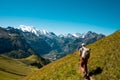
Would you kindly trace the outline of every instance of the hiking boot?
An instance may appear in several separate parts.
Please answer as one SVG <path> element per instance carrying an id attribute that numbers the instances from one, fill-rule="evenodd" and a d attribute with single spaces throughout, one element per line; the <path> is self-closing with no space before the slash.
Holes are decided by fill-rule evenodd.
<path id="1" fill-rule="evenodd" d="M 85 74 L 87 75 L 84 75 L 85 80 L 90 80 L 90 79 L 89 75 Z"/>

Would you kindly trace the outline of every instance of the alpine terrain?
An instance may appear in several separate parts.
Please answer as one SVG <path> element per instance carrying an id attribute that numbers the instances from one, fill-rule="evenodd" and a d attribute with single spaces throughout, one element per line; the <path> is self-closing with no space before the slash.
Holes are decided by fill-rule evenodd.
<path id="1" fill-rule="evenodd" d="M 55 33 L 46 31 L 47 30 L 36 30 L 35 28 L 22 25 L 21 24 L 20 28 L 9 27 L 5 28 L 0 27 L 0 66 L 0 80 L 18 80 L 30 74 L 40 68 L 46 65 L 51 61 L 56 60 L 65 56 L 75 51 L 79 48 L 81 43 L 84 42 L 87 44 L 93 43 L 94 42 L 106 36 L 103 36 L 105 35 L 95 33 L 90 31 L 84 34 L 77 33 L 73 34 L 61 35 L 56 35 Z"/>
<path id="2" fill-rule="evenodd" d="M 87 47 L 91 48 L 91 55 L 88 63 L 89 75 L 93 77 L 96 80 L 119 80 L 120 78 L 120 63 L 119 65 L 120 59 L 120 41 L 120 30 L 106 37 L 99 40 L 94 43 L 87 46 Z M 65 57 L 51 63 L 47 65 L 35 72 L 36 73 L 31 74 L 23 79 L 24 80 L 84 80 L 84 79 L 80 72 L 79 65 L 79 58 L 78 51 L 73 52 L 75 53 L 70 54 Z"/>
<path id="3" fill-rule="evenodd" d="M 98 34 L 94 32 L 90 31 L 89 31 L 86 33 L 81 33 L 83 34 L 79 33 L 71 34 L 72 33 L 64 34 L 56 35 L 55 33 L 46 31 L 47 30 L 36 30 L 34 27 L 30 26 L 20 25 L 19 28 L 22 32 L 23 30 L 23 34 L 27 41 L 31 46 L 37 53 L 38 54 L 42 56 L 47 59 L 52 60 L 50 61 L 56 60 L 67 55 L 67 54 L 71 53 L 75 51 L 80 47 L 82 46 L 80 44 L 83 42 L 87 44 L 93 43 L 94 42 L 106 36 L 102 34 Z"/>
<path id="4" fill-rule="evenodd" d="M 12 28 L 13 27 L 3 28 L 0 27 L 0 80 L 18 80 L 22 78 L 23 77 L 24 77 L 37 69 L 42 67 L 47 64 L 48 64 L 48 61 L 46 60 L 36 53 L 27 41 L 26 39 L 20 30 Z"/>

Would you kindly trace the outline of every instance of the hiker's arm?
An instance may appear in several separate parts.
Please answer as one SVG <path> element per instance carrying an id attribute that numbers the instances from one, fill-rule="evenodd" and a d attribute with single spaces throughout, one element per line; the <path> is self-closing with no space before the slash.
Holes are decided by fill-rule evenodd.
<path id="1" fill-rule="evenodd" d="M 80 47 L 79 52 L 80 57 L 82 54 L 82 49 Z"/>

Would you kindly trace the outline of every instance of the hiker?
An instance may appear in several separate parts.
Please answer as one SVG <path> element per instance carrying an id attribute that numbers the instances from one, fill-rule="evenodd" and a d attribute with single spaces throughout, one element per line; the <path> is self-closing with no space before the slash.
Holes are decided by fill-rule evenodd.
<path id="1" fill-rule="evenodd" d="M 90 49 L 86 47 L 85 43 L 82 43 L 81 46 L 82 46 L 79 50 L 81 59 L 80 60 L 80 68 L 83 74 L 84 78 L 87 78 L 88 76 L 88 74 L 87 65 L 90 54 Z"/>

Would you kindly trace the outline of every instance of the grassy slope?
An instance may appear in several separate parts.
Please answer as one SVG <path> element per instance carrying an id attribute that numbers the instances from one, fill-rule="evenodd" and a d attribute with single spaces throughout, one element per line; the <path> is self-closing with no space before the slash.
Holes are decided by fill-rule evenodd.
<path id="1" fill-rule="evenodd" d="M 27 75 L 31 72 L 32 72 L 32 69 L 31 69 L 27 66 L 21 62 L 16 60 L 12 59 L 9 58 L 4 56 L 0 56 L 0 80 L 18 80 L 23 77 Z"/>
<path id="2" fill-rule="evenodd" d="M 36 55 L 32 55 L 26 58 L 21 59 L 22 62 L 22 59 L 24 63 L 29 64 L 34 63 L 37 62 L 35 63 L 40 63 L 42 67 L 43 66 L 46 64 L 43 63 L 42 56 L 41 58 Z M 44 60 L 44 62 L 45 62 L 45 61 Z"/>
<path id="3" fill-rule="evenodd" d="M 43 58 L 33 54 L 33 55 L 30 56 L 26 58 L 19 59 L 19 61 L 20 61 L 28 65 L 36 64 L 34 65 L 33 66 L 37 68 L 37 67 L 40 68 L 47 64 L 48 63 L 44 60 L 46 59 L 43 59 Z"/>
<path id="4" fill-rule="evenodd" d="M 120 59 L 120 31 L 117 31 L 117 32 L 109 36 L 98 41 L 93 44 L 92 44 L 87 47 L 91 48 L 91 57 L 90 57 L 88 66 L 89 68 L 89 72 L 93 74 L 93 77 L 97 80 L 119 80 L 120 78 L 120 63 L 119 65 Z M 46 66 L 42 68 L 36 72 L 24 78 L 23 80 L 84 80 L 79 72 L 78 63 L 79 65 L 79 59 L 78 52 L 76 52 L 74 53 L 69 55 L 52 63 L 51 63 Z"/>
<path id="5" fill-rule="evenodd" d="M 77 80 L 79 77 L 81 75 L 76 72 L 78 69 L 78 63 L 79 59 L 78 55 L 72 54 L 70 55 L 69 55 L 64 58 L 58 60 L 54 62 L 49 64 L 42 68 L 33 75 L 32 74 L 25 78 L 24 80 Z"/>
<path id="6" fill-rule="evenodd" d="M 92 50 L 91 58 L 89 62 L 90 70 L 93 70 L 97 68 L 95 67 L 101 67 L 102 71 L 103 72 L 99 75 L 95 75 L 95 78 L 98 80 L 119 80 L 120 78 L 120 67 L 119 69 L 120 65 L 119 63 L 120 61 L 120 31 L 118 31 L 113 34 L 105 38 L 102 38 L 104 39 L 98 41 L 93 44 L 89 45 L 89 46 Z M 93 64 L 95 65 L 92 65 Z"/>

